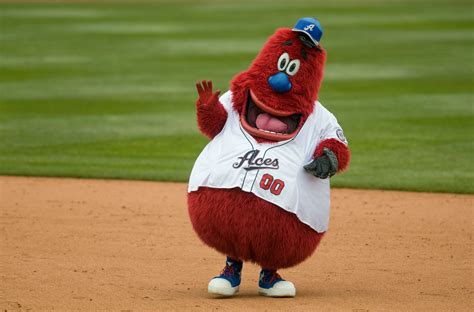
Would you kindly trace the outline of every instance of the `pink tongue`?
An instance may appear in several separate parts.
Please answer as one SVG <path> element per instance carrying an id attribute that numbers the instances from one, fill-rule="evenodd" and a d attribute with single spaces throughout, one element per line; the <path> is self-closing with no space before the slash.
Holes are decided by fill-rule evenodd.
<path id="1" fill-rule="evenodd" d="M 288 126 L 283 122 L 278 119 L 266 113 L 262 113 L 258 115 L 256 120 L 256 124 L 259 129 L 276 132 L 286 132 L 288 128 Z"/>

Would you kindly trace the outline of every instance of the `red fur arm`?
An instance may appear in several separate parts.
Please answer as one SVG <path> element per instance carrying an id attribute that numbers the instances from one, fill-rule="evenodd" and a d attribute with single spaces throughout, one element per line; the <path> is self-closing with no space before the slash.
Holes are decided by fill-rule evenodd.
<path id="1" fill-rule="evenodd" d="M 201 104 L 199 98 L 196 103 L 197 113 L 197 119 L 198 127 L 200 131 L 211 139 L 215 137 L 223 128 L 226 122 L 227 118 L 227 113 L 223 106 L 219 101 L 214 105 L 205 105 Z"/>
<path id="2" fill-rule="evenodd" d="M 351 156 L 349 148 L 345 144 L 341 142 L 336 139 L 327 139 L 320 142 L 314 153 L 314 158 L 321 156 L 323 153 L 324 148 L 330 149 L 336 156 L 338 160 L 338 172 L 341 172 L 348 168 Z"/>

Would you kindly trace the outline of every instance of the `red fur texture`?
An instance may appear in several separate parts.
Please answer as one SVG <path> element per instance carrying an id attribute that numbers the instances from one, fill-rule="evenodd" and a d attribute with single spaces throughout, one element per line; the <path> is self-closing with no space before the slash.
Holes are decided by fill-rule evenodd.
<path id="1" fill-rule="evenodd" d="M 231 82 L 231 90 L 233 94 L 233 107 L 240 114 L 246 104 L 249 90 L 251 89 L 258 98 L 267 105 L 277 110 L 302 114 L 304 120 L 312 113 L 322 80 L 326 53 L 323 49 L 308 48 L 298 39 L 299 33 L 291 31 L 291 29 L 283 28 L 277 30 L 269 39 L 251 65 L 248 70 L 237 75 Z M 299 59 L 301 64 L 299 70 L 296 75 L 289 77 L 292 84 L 292 88 L 289 92 L 281 93 L 274 92 L 268 82 L 268 78 L 278 72 L 277 65 L 280 55 L 285 52 L 289 54 L 290 60 Z M 283 44 L 291 40 L 291 45 L 285 45 Z M 303 53 L 307 55 L 306 59 L 303 57 Z M 302 48 L 306 51 L 302 52 Z"/>
<path id="2" fill-rule="evenodd" d="M 227 118 L 227 113 L 224 108 L 222 104 L 218 102 L 214 105 L 208 105 L 200 104 L 199 98 L 196 103 L 197 117 L 197 121 L 198 127 L 202 133 L 211 139 L 215 137 L 223 128 L 226 122 Z"/>
<path id="3" fill-rule="evenodd" d="M 336 139 L 326 139 L 320 143 L 316 149 L 314 154 L 314 158 L 321 156 L 323 153 L 324 148 L 327 148 L 334 152 L 338 160 L 339 167 L 338 168 L 338 172 L 341 172 L 347 169 L 348 165 L 350 161 L 350 156 L 351 156 L 349 148 L 345 144 L 341 142 Z"/>
<path id="4" fill-rule="evenodd" d="M 189 213 L 193 227 L 199 236 L 206 244 L 224 254 L 236 259 L 254 262 L 265 268 L 276 269 L 291 267 L 303 261 L 311 255 L 318 245 L 324 233 L 318 233 L 297 219 L 295 215 L 257 197 L 251 193 L 244 192 L 237 188 L 229 189 L 214 189 L 202 187 L 197 191 L 189 193 L 188 198 Z"/>

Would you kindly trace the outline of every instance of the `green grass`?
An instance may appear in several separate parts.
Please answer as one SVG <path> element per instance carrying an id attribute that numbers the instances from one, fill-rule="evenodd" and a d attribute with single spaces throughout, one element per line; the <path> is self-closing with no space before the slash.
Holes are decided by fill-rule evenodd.
<path id="1" fill-rule="evenodd" d="M 218 87 L 225 90 L 234 74 L 246 69 L 267 38 L 277 27 L 291 27 L 301 16 L 318 16 L 325 28 L 323 43 L 328 51 L 326 77 L 320 95 L 321 102 L 337 116 L 344 129 L 352 150 L 352 163 L 349 171 L 332 179 L 337 187 L 375 188 L 443 192 L 473 193 L 473 63 L 474 23 L 470 1 L 403 1 L 348 0 L 335 2 L 309 0 L 305 1 L 262 1 L 189 3 L 95 4 L 0 4 L 0 174 L 141 179 L 186 181 L 195 159 L 207 141 L 197 130 L 194 109 L 195 94 L 194 82 L 199 79 L 212 79 Z"/>

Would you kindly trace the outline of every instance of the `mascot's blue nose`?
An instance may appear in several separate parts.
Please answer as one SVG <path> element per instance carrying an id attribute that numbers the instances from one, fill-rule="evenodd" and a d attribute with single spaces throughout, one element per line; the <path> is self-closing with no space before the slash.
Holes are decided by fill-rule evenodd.
<path id="1" fill-rule="evenodd" d="M 287 74 L 283 72 L 279 72 L 269 77 L 268 82 L 271 87 L 275 92 L 282 93 L 289 91 L 292 87 L 292 86 L 291 82 L 290 82 Z"/>

